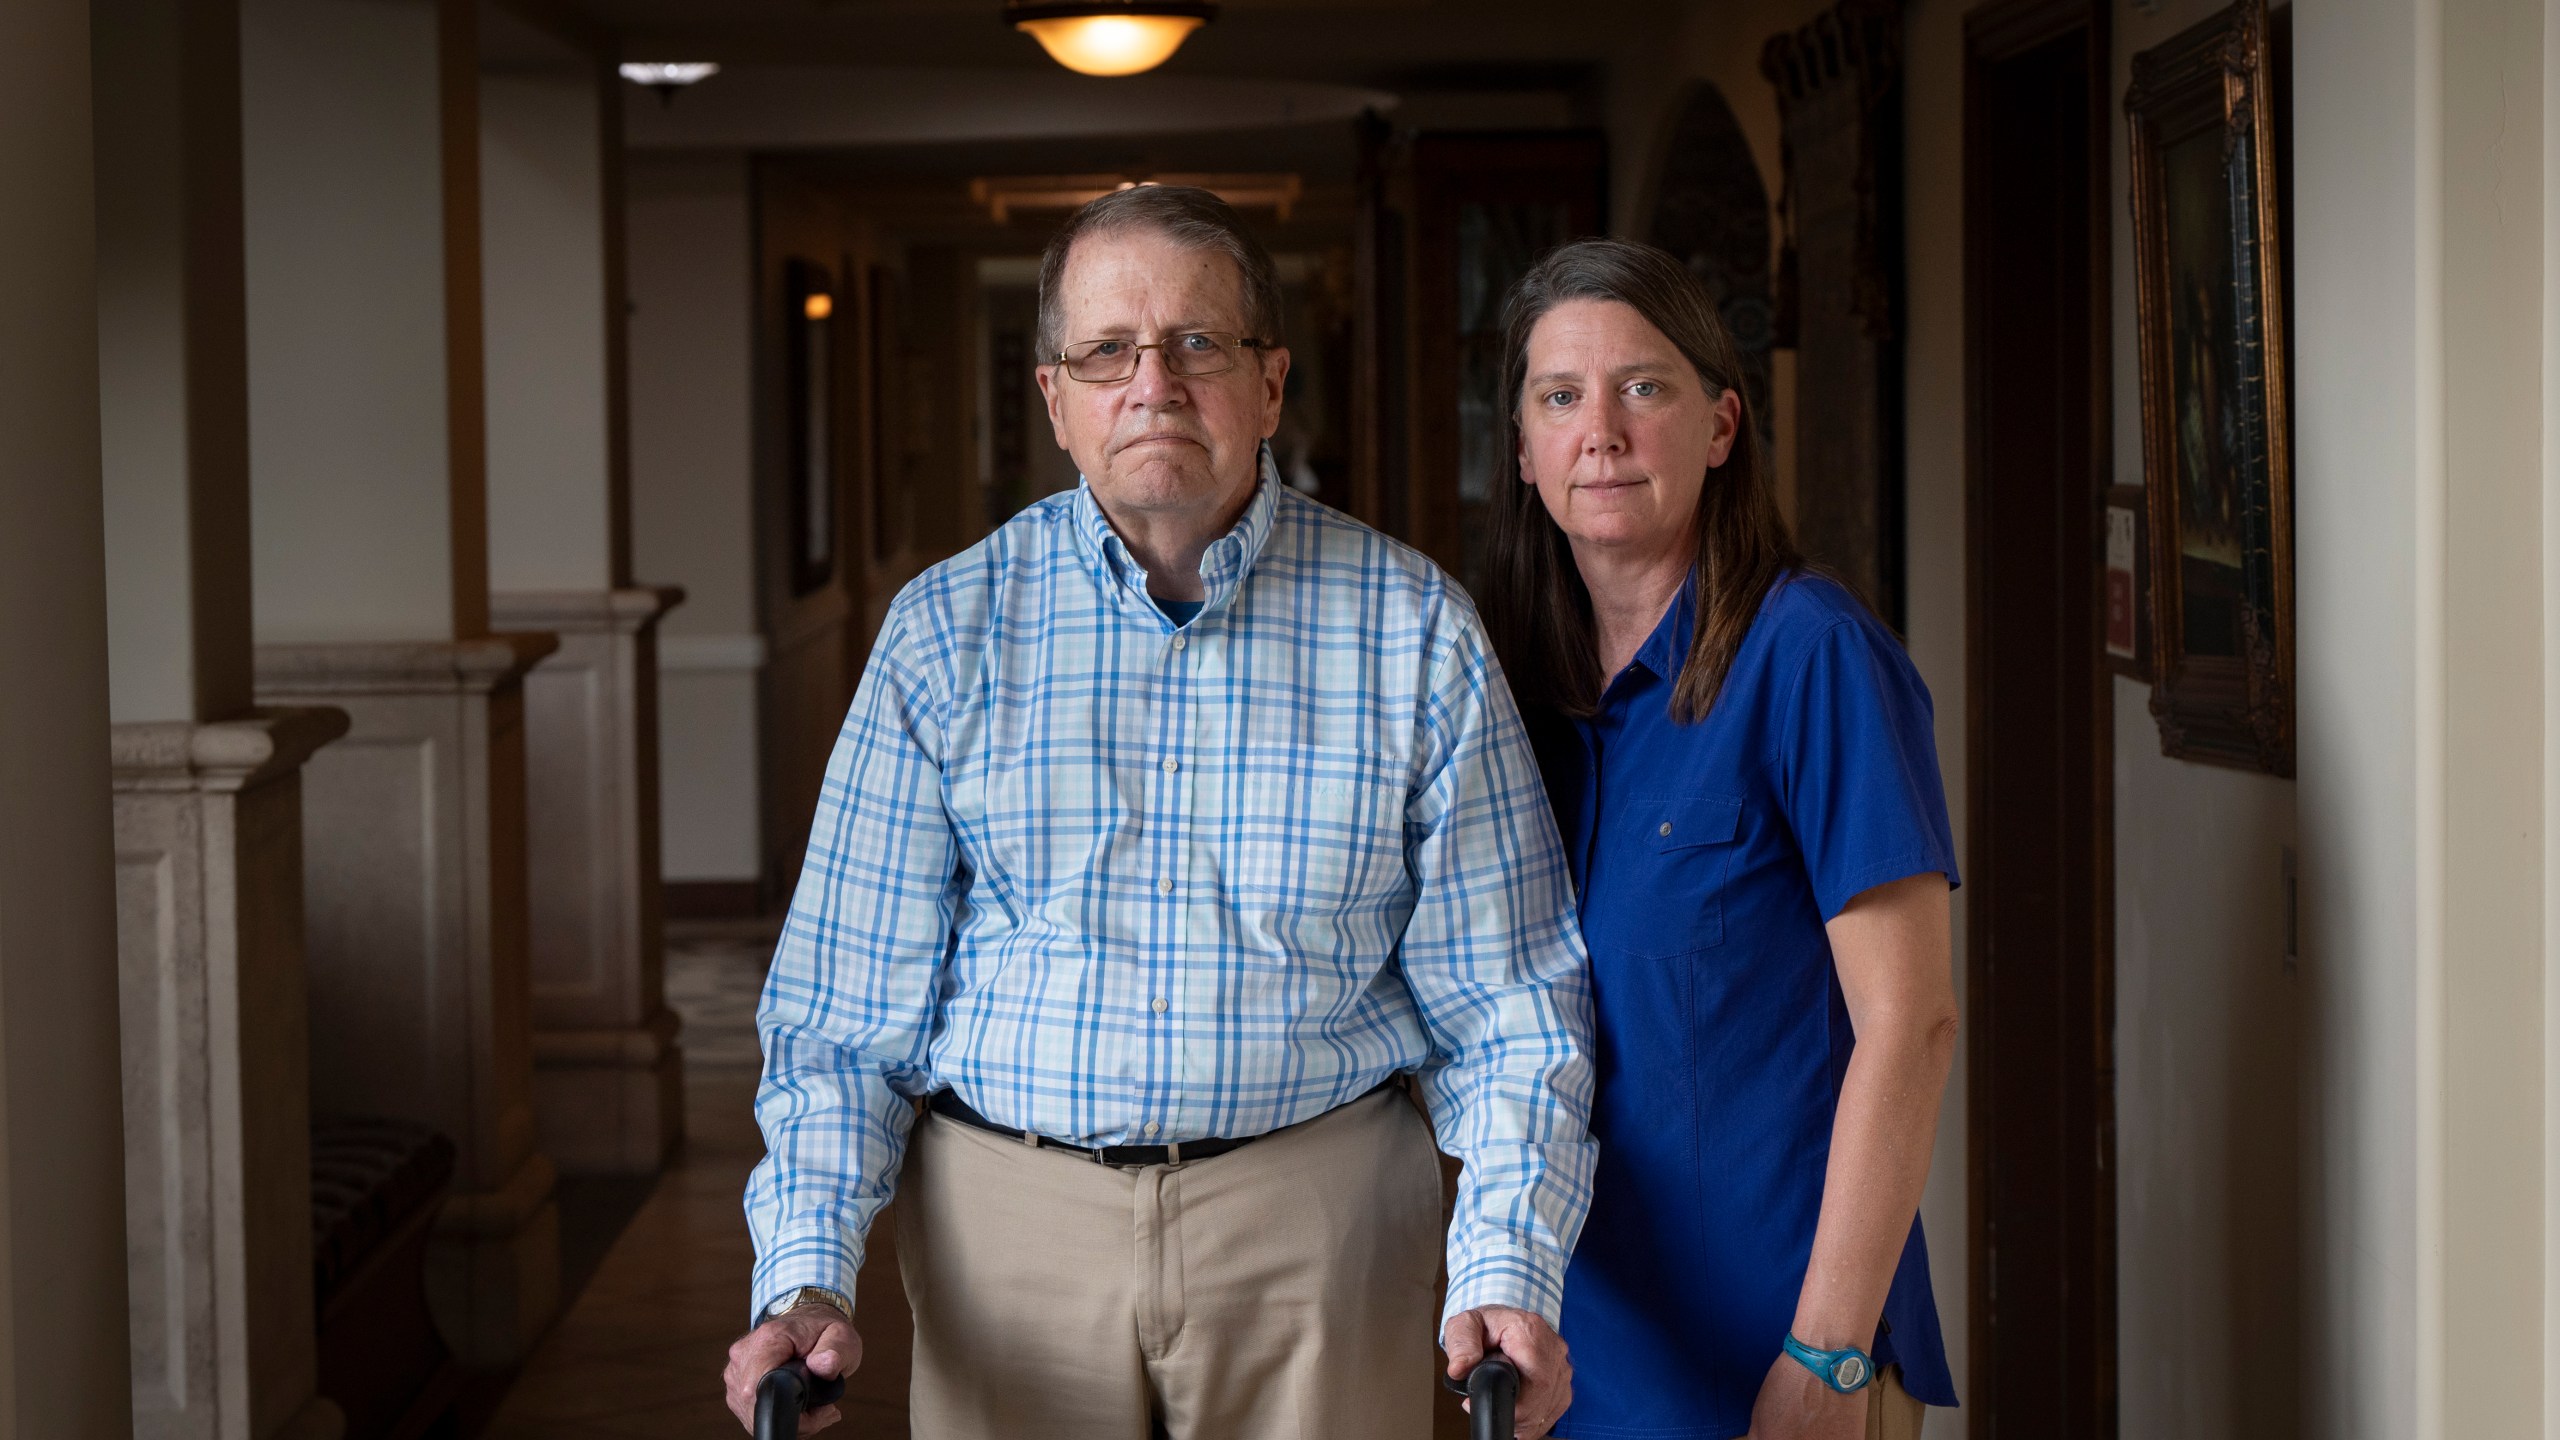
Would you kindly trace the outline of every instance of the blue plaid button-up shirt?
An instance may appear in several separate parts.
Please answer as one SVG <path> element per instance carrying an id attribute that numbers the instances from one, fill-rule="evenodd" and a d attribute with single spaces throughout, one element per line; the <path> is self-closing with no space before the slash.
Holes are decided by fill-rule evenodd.
<path id="1" fill-rule="evenodd" d="M 830 764 L 799 883 L 759 1009 L 766 1064 L 756 1110 L 770 1150 L 747 1190 L 758 1310 L 804 1284 L 852 1293 L 870 1223 L 893 1189 L 918 1098 L 944 1087 L 995 1122 L 1088 1147 L 1253 1136 L 1322 1115 L 1402 1071 L 1419 1072 L 1442 1147 L 1465 1164 L 1448 1250 L 1449 1312 L 1502 1303 L 1557 1318 L 1565 1267 L 1590 1201 L 1591 998 L 1568 874 L 1535 761 L 1469 599 L 1422 557 L 1280 485 L 1268 462 L 1244 518 L 1203 556 L 1206 605 L 1179 628 L 1146 595 L 1146 578 L 1084 487 L 1039 503 L 907 587 L 890 609 Z"/>

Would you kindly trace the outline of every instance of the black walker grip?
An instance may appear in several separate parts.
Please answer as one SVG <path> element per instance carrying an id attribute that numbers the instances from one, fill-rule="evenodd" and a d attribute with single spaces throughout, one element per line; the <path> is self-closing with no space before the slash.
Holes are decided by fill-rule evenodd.
<path id="1" fill-rule="evenodd" d="M 1444 1379 L 1445 1388 L 1469 1398 L 1470 1440 L 1513 1440 L 1515 1404 L 1519 1385 L 1519 1372 L 1507 1358 L 1497 1354 L 1485 1358 L 1471 1370 L 1464 1385 L 1453 1379 Z"/>
<path id="2" fill-rule="evenodd" d="M 821 1378 L 810 1373 L 803 1361 L 795 1359 L 767 1373 L 758 1384 L 754 1432 L 755 1440 L 795 1440 L 803 1413 L 830 1405 L 843 1396 L 846 1387 L 843 1378 Z"/>

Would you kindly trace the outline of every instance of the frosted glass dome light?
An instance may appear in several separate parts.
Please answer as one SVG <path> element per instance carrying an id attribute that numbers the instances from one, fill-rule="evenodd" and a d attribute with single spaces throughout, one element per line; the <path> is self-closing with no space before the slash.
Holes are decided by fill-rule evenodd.
<path id="1" fill-rule="evenodd" d="M 1214 4 L 1170 3 L 1037 3 L 1009 4 L 1006 21 L 1038 41 L 1051 58 L 1070 70 L 1094 76 L 1125 76 L 1151 70 L 1170 58 L 1193 32 L 1215 16 Z"/>

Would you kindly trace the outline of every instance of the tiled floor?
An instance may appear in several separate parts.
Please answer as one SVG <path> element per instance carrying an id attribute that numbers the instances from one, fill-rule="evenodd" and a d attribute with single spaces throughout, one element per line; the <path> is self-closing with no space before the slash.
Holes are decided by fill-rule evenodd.
<path id="1" fill-rule="evenodd" d="M 720 1377 L 728 1346 L 743 1327 L 752 1252 L 741 1211 L 742 1186 L 763 1148 L 750 1111 L 759 1061 L 752 1014 L 770 948 L 769 933 L 747 926 L 675 931 L 670 935 L 667 986 L 670 1003 L 684 1019 L 688 1140 L 680 1156 L 605 1256 L 593 1279 L 508 1390 L 483 1440 L 708 1440 L 745 1433 L 722 1403 Z M 827 1433 L 849 1440 L 907 1440 L 908 1321 L 885 1225 L 879 1226 L 857 1299 L 867 1356 L 846 1400 L 847 1423 Z"/>

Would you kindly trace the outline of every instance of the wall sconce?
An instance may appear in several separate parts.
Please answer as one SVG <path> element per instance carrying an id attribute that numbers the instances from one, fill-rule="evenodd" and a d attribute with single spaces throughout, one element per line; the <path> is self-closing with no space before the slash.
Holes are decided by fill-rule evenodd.
<path id="1" fill-rule="evenodd" d="M 1171 3 L 1167 0 L 1123 0 L 1119 3 L 1055 3 L 1051 0 L 1013 0 L 1005 8 L 1005 22 L 1036 39 L 1055 62 L 1081 74 L 1122 77 L 1153 69 L 1170 57 L 1192 33 L 1216 15 L 1215 3 Z"/>

